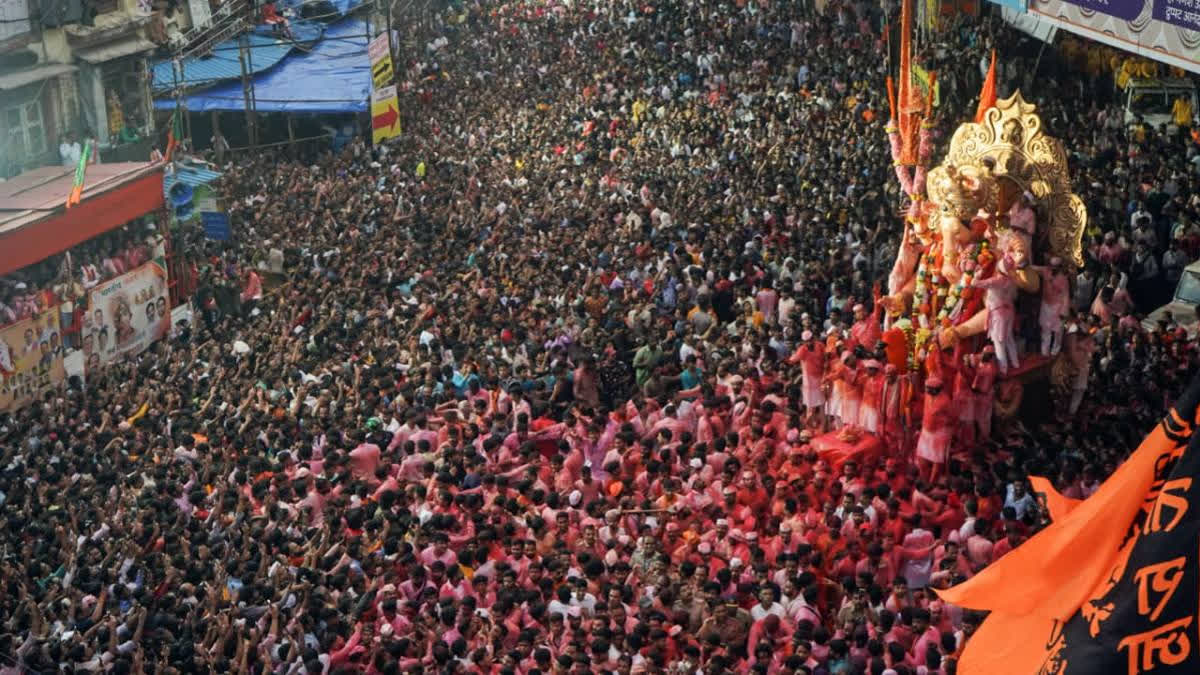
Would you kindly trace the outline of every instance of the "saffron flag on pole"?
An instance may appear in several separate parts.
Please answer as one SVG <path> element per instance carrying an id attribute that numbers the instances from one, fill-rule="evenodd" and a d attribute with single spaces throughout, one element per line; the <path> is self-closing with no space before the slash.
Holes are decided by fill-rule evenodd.
<path id="1" fill-rule="evenodd" d="M 995 105 L 997 99 L 996 78 L 996 54 L 994 48 L 991 53 L 989 67 L 982 87 L 975 117 L 975 123 L 981 123 L 987 110 Z"/>
<path id="2" fill-rule="evenodd" d="M 171 160 L 173 153 L 183 135 L 182 122 L 180 117 L 178 108 L 172 112 L 171 124 L 168 131 L 167 148 L 165 153 L 164 160 L 168 162 Z"/>
<path id="3" fill-rule="evenodd" d="M 85 142 L 75 170 L 72 189 L 68 196 L 65 205 L 68 209 L 72 206 L 80 202 L 86 174 L 86 170 L 93 148 L 93 143 L 90 139 Z"/>
<path id="4" fill-rule="evenodd" d="M 991 611 L 967 644 L 957 670 L 964 675 L 1140 675 L 1179 675 L 1200 673 L 1200 435 L 1195 433 L 1200 403 L 1200 381 L 1198 377 L 1164 418 L 1117 471 L 1090 498 L 1076 503 L 1048 498 L 1045 503 L 1058 515 L 1050 525 L 969 581 L 939 593 L 944 600 L 965 608 Z"/>

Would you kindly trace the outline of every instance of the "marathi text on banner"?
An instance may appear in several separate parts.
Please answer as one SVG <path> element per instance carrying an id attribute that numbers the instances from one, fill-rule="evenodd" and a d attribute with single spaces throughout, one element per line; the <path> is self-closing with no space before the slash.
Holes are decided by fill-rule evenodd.
<path id="1" fill-rule="evenodd" d="M 1069 2 L 1086 10 L 1128 21 L 1137 18 L 1144 6 L 1144 0 L 1066 0 Z"/>
<path id="2" fill-rule="evenodd" d="M 1176 26 L 1195 31 L 1200 31 L 1200 0 L 1153 0 L 1153 18 Z"/>
<path id="3" fill-rule="evenodd" d="M 121 276 L 97 286 L 90 292 L 88 310 L 84 318 L 81 338 L 88 371 L 128 355 L 136 355 L 167 334 L 170 327 L 170 314 L 166 268 L 162 260 L 155 260 Z"/>
<path id="4" fill-rule="evenodd" d="M 66 377 L 63 361 L 64 348 L 60 328 L 59 309 L 56 305 L 37 317 L 23 320 L 0 330 L 0 410 L 16 408 L 40 397 L 44 392 L 56 388 Z"/>

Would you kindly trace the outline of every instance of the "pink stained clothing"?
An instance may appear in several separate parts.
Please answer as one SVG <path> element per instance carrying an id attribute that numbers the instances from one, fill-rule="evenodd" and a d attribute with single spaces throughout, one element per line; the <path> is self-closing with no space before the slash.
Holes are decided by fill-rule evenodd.
<path id="1" fill-rule="evenodd" d="M 969 401 L 971 408 L 970 417 L 973 421 L 981 423 L 985 431 L 989 429 L 993 410 L 995 394 L 995 381 L 999 374 L 998 367 L 994 361 L 987 362 L 981 361 L 975 371 L 975 376 L 971 384 L 971 395 Z"/>
<path id="2" fill-rule="evenodd" d="M 810 409 L 818 409 L 825 403 L 822 385 L 825 363 L 825 353 L 824 346 L 819 341 L 802 344 L 789 359 L 790 364 L 800 363 L 803 376 L 803 391 L 804 405 Z"/>
<path id="3" fill-rule="evenodd" d="M 1044 330 L 1057 330 L 1062 327 L 1063 321 L 1070 308 L 1070 293 L 1069 280 L 1065 275 L 1044 269 L 1040 270 L 1042 278 L 1041 292 L 1042 296 L 1039 314 L 1039 326 Z"/>
<path id="4" fill-rule="evenodd" d="M 985 537 L 978 535 L 973 535 L 967 539 L 964 547 L 971 563 L 976 569 L 980 569 L 984 566 L 992 562 L 993 543 Z"/>
<path id="5" fill-rule="evenodd" d="M 902 422 L 900 409 L 901 391 L 903 382 L 900 378 L 890 379 L 885 375 L 880 397 L 880 404 L 879 408 L 883 427 L 889 434 L 899 432 Z"/>
<path id="6" fill-rule="evenodd" d="M 861 402 L 859 410 L 858 425 L 867 431 L 875 433 L 881 429 L 881 408 L 885 379 L 884 374 L 878 373 L 873 376 L 869 375 L 864 377 Z"/>
<path id="7" fill-rule="evenodd" d="M 758 292 L 755 297 L 755 301 L 758 309 L 763 315 L 765 321 L 769 323 L 773 322 L 778 303 L 778 293 L 772 289 L 768 288 Z"/>
<path id="8" fill-rule="evenodd" d="M 241 296 L 243 302 L 258 300 L 262 298 L 263 294 L 263 288 L 261 278 L 253 269 L 248 272 L 246 283 Z"/>
<path id="9" fill-rule="evenodd" d="M 846 348 L 852 351 L 856 345 L 873 351 L 882 335 L 879 313 L 882 305 L 877 304 L 873 312 L 851 326 L 849 333 L 849 338 Z"/>
<path id="10" fill-rule="evenodd" d="M 371 443 L 363 443 L 348 453 L 352 473 L 355 478 L 370 481 L 374 480 L 374 475 L 380 461 L 381 453 L 379 446 Z"/>
<path id="11" fill-rule="evenodd" d="M 1011 278 L 999 272 L 987 278 L 974 281 L 973 286 L 985 289 L 985 305 L 987 312 L 988 337 L 992 341 L 1001 370 L 1005 372 L 1008 368 L 1020 366 L 1014 335 L 1015 315 L 1014 304 L 1017 293 L 1017 286 Z"/>
<path id="12" fill-rule="evenodd" d="M 394 476 L 389 475 L 372 494 L 373 499 L 378 499 L 383 494 L 388 491 L 399 493 L 403 491 L 400 488 L 399 484 Z"/>
<path id="13" fill-rule="evenodd" d="M 457 564 L 457 556 L 454 551 L 447 549 L 440 555 L 436 552 L 433 546 L 429 546 L 421 551 L 418 557 L 421 563 L 426 566 L 431 566 L 435 561 L 440 561 L 448 567 Z"/>
<path id="14" fill-rule="evenodd" d="M 856 425 L 859 419 L 859 412 L 862 396 L 862 371 L 859 370 L 859 365 L 852 368 L 848 367 L 844 370 L 843 379 L 842 399 L 840 413 L 843 424 Z"/>
<path id="15" fill-rule="evenodd" d="M 935 395 L 927 393 L 925 395 L 921 430 L 916 450 L 917 457 L 937 464 L 942 464 L 948 461 L 950 443 L 953 434 L 955 414 L 952 397 L 944 390 Z"/>
<path id="16" fill-rule="evenodd" d="M 599 404 L 600 399 L 596 373 L 587 371 L 582 367 L 575 369 L 574 376 L 574 395 L 577 401 L 584 405 L 595 409 Z"/>

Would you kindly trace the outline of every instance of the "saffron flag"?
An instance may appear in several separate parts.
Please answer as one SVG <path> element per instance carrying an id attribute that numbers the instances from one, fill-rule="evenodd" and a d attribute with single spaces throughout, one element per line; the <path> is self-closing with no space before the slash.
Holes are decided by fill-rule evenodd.
<path id="1" fill-rule="evenodd" d="M 168 162 L 171 160 L 173 153 L 183 135 L 182 121 L 179 114 L 179 110 L 177 109 L 173 112 L 171 125 L 168 131 L 167 148 L 165 153 L 164 160 Z"/>
<path id="2" fill-rule="evenodd" d="M 1076 506 L 1082 501 L 1065 497 L 1054 488 L 1048 479 L 1031 475 L 1030 480 L 1033 494 L 1041 505 L 1050 515 L 1051 521 L 1057 521 L 1063 518 Z"/>
<path id="3" fill-rule="evenodd" d="M 87 164 L 89 164 L 90 156 L 93 150 L 93 143 L 90 139 L 85 142 L 75 170 L 72 189 L 68 196 L 65 205 L 67 209 L 80 202 L 85 180 Z"/>
<path id="4" fill-rule="evenodd" d="M 987 110 L 995 105 L 997 99 L 996 78 L 996 59 L 994 48 L 991 53 L 990 64 L 982 87 L 975 117 L 975 123 L 981 123 Z"/>
<path id="5" fill-rule="evenodd" d="M 963 607 L 991 612 L 967 644 L 957 670 L 964 675 L 1054 675 L 1137 674 L 1178 675 L 1200 673 L 1200 485 L 1200 435 L 1196 435 L 1200 386 L 1199 377 L 1132 455 L 1091 497 L 1080 502 L 1046 495 L 1045 502 L 1056 517 L 1048 527 L 967 582 L 939 593 L 944 600 Z"/>

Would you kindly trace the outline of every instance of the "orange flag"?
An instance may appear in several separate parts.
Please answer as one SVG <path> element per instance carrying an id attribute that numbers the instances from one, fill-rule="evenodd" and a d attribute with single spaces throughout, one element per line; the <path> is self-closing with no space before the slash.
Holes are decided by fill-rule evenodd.
<path id="1" fill-rule="evenodd" d="M 1200 537 L 1200 469 L 1200 435 L 1194 434 L 1200 397 L 1200 382 L 1198 378 L 1165 418 L 1091 498 L 1081 501 L 1064 498 L 1039 477 L 1031 481 L 1053 516 L 1052 524 L 965 583 L 938 593 L 943 600 L 965 608 L 991 612 L 966 645 L 957 671 L 966 675 L 1020 675 L 1029 674 L 1082 675 L 1150 672 L 1174 675 L 1200 673 L 1200 651 L 1194 643 L 1200 586 L 1198 541 Z"/>
<path id="2" fill-rule="evenodd" d="M 1032 486 L 1034 495 L 1048 511 L 1052 522 L 1056 522 L 1063 518 L 1076 506 L 1080 504 L 1082 500 L 1065 497 L 1054 488 L 1048 479 L 1032 475 L 1029 479 Z"/>
<path id="3" fill-rule="evenodd" d="M 994 106 L 997 98 L 996 81 L 996 57 L 994 48 L 991 53 L 990 64 L 982 87 L 978 106 L 974 121 L 978 123 L 982 122 L 985 114 L 986 110 Z"/>
<path id="4" fill-rule="evenodd" d="M 1154 467 L 1162 454 L 1166 440 L 1161 428 L 1156 428 L 1131 457 L 1088 499 L 1082 502 L 1061 520 L 1055 522 L 966 582 L 938 593 L 945 601 L 967 608 L 984 609 L 1020 616 L 1035 614 L 1047 620 L 1064 620 L 1076 611 L 1101 578 L 1108 573 L 1125 537 L 1127 526 L 1139 511 L 1154 477 Z"/>

